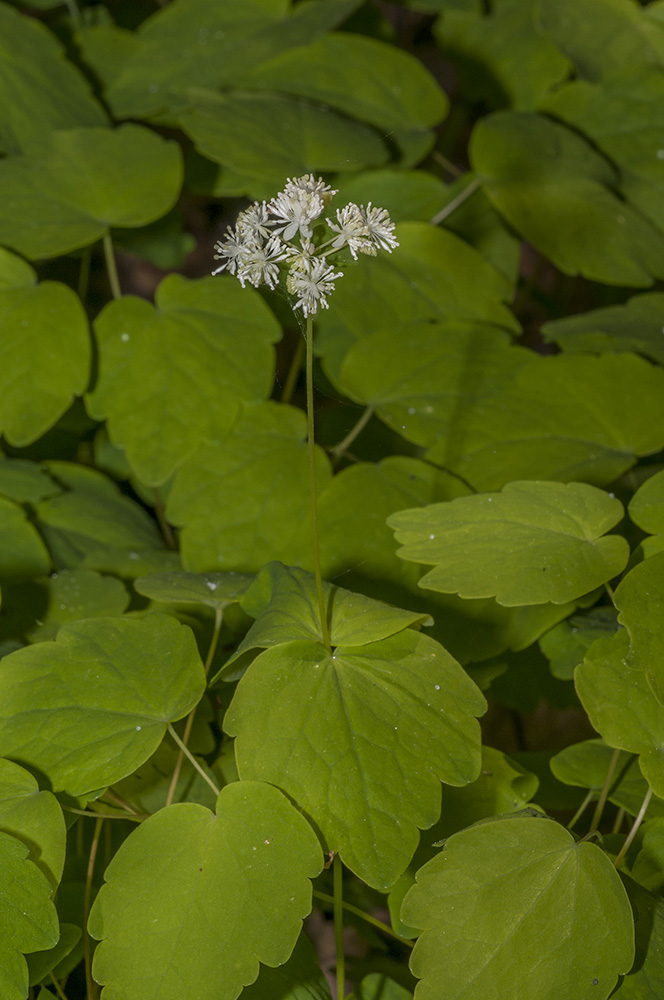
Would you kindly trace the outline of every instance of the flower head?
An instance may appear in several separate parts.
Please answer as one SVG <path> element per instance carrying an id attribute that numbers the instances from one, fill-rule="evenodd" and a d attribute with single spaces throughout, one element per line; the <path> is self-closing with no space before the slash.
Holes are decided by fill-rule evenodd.
<path id="1" fill-rule="evenodd" d="M 227 272 L 237 277 L 243 288 L 248 284 L 258 287 L 264 284 L 273 290 L 277 288 L 282 270 L 288 269 L 285 287 L 296 300 L 293 308 L 309 318 L 322 308 L 328 308 L 327 296 L 335 287 L 335 281 L 344 275 L 327 260 L 346 246 L 356 261 L 359 253 L 375 256 L 380 248 L 390 251 L 399 244 L 394 236 L 394 225 L 385 209 L 351 203 L 336 211 L 336 222 L 323 216 L 336 191 L 311 173 L 300 177 L 288 179 L 283 190 L 268 202 L 255 202 L 239 214 L 234 228 L 227 227 L 225 236 L 215 244 L 215 259 L 223 262 L 212 273 Z M 327 223 L 333 235 L 326 239 L 319 228 L 313 233 L 318 219 Z"/>
<path id="2" fill-rule="evenodd" d="M 318 258 L 290 269 L 287 279 L 287 290 L 297 298 L 294 308 L 301 308 L 305 317 L 315 314 L 319 307 L 329 308 L 326 296 L 335 288 L 334 281 L 343 276 L 343 272 L 335 272 L 333 267 L 327 264 L 324 259 Z"/>

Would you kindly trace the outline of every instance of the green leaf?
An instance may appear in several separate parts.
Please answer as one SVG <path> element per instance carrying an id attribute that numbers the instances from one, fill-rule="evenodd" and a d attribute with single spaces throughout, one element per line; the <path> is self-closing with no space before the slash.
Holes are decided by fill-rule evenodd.
<path id="1" fill-rule="evenodd" d="M 494 0 L 486 16 L 448 8 L 436 23 L 434 34 L 443 52 L 454 64 L 459 75 L 459 84 L 466 100 L 479 101 L 491 108 L 510 106 L 518 110 L 531 110 L 544 94 L 568 75 L 570 67 L 568 61 L 550 40 L 538 31 L 533 19 L 534 0 Z"/>
<path id="2" fill-rule="evenodd" d="M 231 660 L 247 651 L 276 646 L 300 640 L 323 642 L 320 620 L 315 576 L 297 567 L 287 567 L 278 562 L 271 562 L 262 570 L 241 601 L 242 610 L 256 619 Z M 403 610 L 324 582 L 323 591 L 332 646 L 362 646 L 385 638 L 408 627 L 430 623 L 428 616 Z"/>
<path id="3" fill-rule="evenodd" d="M 171 523 L 182 527 L 180 538 L 183 566 L 188 571 L 230 570 L 255 573 L 267 562 L 274 559 L 307 567 L 311 562 L 309 467 L 305 442 L 306 430 L 304 413 L 283 404 L 267 403 L 246 408 L 231 433 L 217 444 L 201 447 L 178 471 L 167 503 L 167 515 Z M 323 490 L 330 478 L 329 462 L 318 449 L 316 476 L 319 490 Z"/>
<path id="4" fill-rule="evenodd" d="M 123 449 L 135 473 L 149 485 L 162 485 L 201 442 L 225 436 L 236 421 L 241 402 L 259 402 L 268 396 L 272 383 L 274 363 L 273 343 L 281 337 L 279 325 L 256 292 L 242 289 L 234 278 L 208 278 L 191 282 L 176 274 L 165 278 L 157 290 L 155 309 L 143 299 L 127 296 L 108 304 L 94 325 L 99 349 L 99 376 L 93 392 L 86 398 L 89 411 L 95 419 L 108 418 L 109 435 L 114 444 Z"/>
<path id="5" fill-rule="evenodd" d="M 580 274 L 592 280 L 618 285 L 649 286 L 655 278 L 664 277 L 664 236 L 637 212 L 613 193 L 618 186 L 618 177 L 611 165 L 578 134 L 540 115 L 528 112 L 500 112 L 483 119 L 474 130 L 470 147 L 471 165 L 482 178 L 487 194 L 510 224 L 566 274 Z"/>
<path id="6" fill-rule="evenodd" d="M 129 604 L 129 594 L 120 580 L 110 576 L 103 576 L 86 568 L 52 573 L 46 581 L 41 581 L 44 603 L 40 610 L 39 620 L 34 622 L 27 635 L 31 642 L 53 639 L 62 625 L 88 618 L 121 615 Z"/>
<path id="7" fill-rule="evenodd" d="M 594 739 L 571 745 L 553 756 L 550 761 L 550 767 L 554 776 L 565 784 L 592 790 L 598 797 L 605 783 L 614 752 L 602 739 Z M 618 756 L 608 796 L 610 801 L 633 816 L 637 815 L 648 789 L 648 784 L 640 771 L 637 759 L 634 755 L 621 751 Z M 647 813 L 649 817 L 664 816 L 664 802 L 653 797 Z"/>
<path id="8" fill-rule="evenodd" d="M 444 118 L 448 108 L 448 102 L 444 92 L 421 62 L 408 53 L 377 39 L 345 32 L 327 34 L 305 46 L 289 50 L 245 72 L 240 79 L 241 86 L 251 89 L 272 90 L 315 100 L 375 126 L 380 130 L 433 128 Z"/>
<path id="9" fill-rule="evenodd" d="M 506 223 L 482 189 L 478 188 L 473 195 L 457 206 L 444 220 L 442 225 L 476 248 L 484 258 L 502 275 L 506 278 L 513 289 L 516 285 L 520 273 L 522 245 L 517 235 Z M 466 173 L 448 188 L 444 206 L 450 205 L 472 182 Z"/>
<path id="10" fill-rule="evenodd" d="M 605 635 L 611 635 L 617 630 L 616 611 L 611 607 L 601 606 L 571 617 L 560 623 L 543 635 L 539 641 L 540 650 L 549 660 L 550 669 L 554 677 L 563 680 L 572 680 L 575 668 L 582 662 L 586 652 L 595 640 Z"/>
<path id="11" fill-rule="evenodd" d="M 36 19 L 19 14 L 4 3 L 0 5 L 0 149 L 8 153 L 16 153 L 28 146 L 39 147 L 47 131 L 78 126 L 104 126 L 108 120 L 103 108 L 92 95 L 90 85 L 72 63 L 64 58 L 63 48 L 53 34 Z"/>
<path id="12" fill-rule="evenodd" d="M 0 181 L 4 194 L 0 210 L 0 240 L 31 259 L 57 256 L 98 241 L 111 226 L 140 227 L 166 214 L 176 201 L 182 181 L 181 153 L 177 145 L 138 125 L 126 124 L 116 128 L 84 128 L 63 130 L 44 136 L 39 149 L 0 161 Z"/>
<path id="13" fill-rule="evenodd" d="M 361 982 L 355 989 L 354 996 L 359 1000 L 411 1000 L 413 994 L 400 984 L 380 973 L 371 973 L 363 978 Z"/>
<path id="14" fill-rule="evenodd" d="M 341 21 L 359 5 L 359 0 L 321 0 L 292 8 L 288 0 L 245 0 L 239 5 L 232 0 L 179 0 L 147 18 L 139 28 L 116 77 L 106 91 L 106 99 L 118 117 L 141 117 L 189 103 L 191 88 L 206 88 L 213 91 L 234 86 L 246 69 L 292 46 L 305 44 Z"/>
<path id="15" fill-rule="evenodd" d="M 664 469 L 649 478 L 636 492 L 630 502 L 628 510 L 631 520 L 650 535 L 664 536 Z M 648 543 L 652 543 L 656 539 L 648 539 L 642 544 L 648 552 Z M 661 544 L 661 537 L 656 540 Z"/>
<path id="16" fill-rule="evenodd" d="M 286 178 L 307 173 L 352 170 L 385 164 L 389 152 L 378 134 L 370 127 L 303 98 L 261 92 L 219 93 L 202 91 L 193 104 L 178 115 L 178 124 L 206 157 L 250 179 L 252 195 L 269 198 L 282 188 Z"/>
<path id="17" fill-rule="evenodd" d="M 169 794 L 172 777 L 178 764 L 180 751 L 169 735 L 159 746 L 154 754 L 131 774 L 114 785 L 114 792 L 125 802 L 141 813 L 150 815 L 157 812 L 165 806 Z M 174 803 L 185 802 L 197 803 L 213 809 L 216 797 L 210 785 L 203 778 L 186 757 L 180 764 L 178 777 L 172 799 Z M 198 759 L 197 764 L 213 783 L 217 782 L 217 777 L 202 759 Z"/>
<path id="18" fill-rule="evenodd" d="M 23 579 L 47 574 L 51 567 L 51 559 L 41 537 L 20 506 L 0 497 L 0 579 Z"/>
<path id="19" fill-rule="evenodd" d="M 355 175 L 342 175 L 334 180 L 339 190 L 335 200 L 340 204 L 352 201 L 358 204 L 366 204 L 370 201 L 374 204 L 385 208 L 394 222 L 409 221 L 428 221 L 445 204 L 447 188 L 439 178 L 423 170 L 397 170 L 385 168 L 381 170 L 364 171 Z"/>
<path id="20" fill-rule="evenodd" d="M 166 271 L 184 267 L 187 256 L 196 248 L 196 240 L 191 234 L 185 231 L 182 212 L 177 207 L 159 220 L 139 229 L 113 229 L 112 234 L 114 246 L 118 249 L 145 259 Z"/>
<path id="21" fill-rule="evenodd" d="M 42 951 L 35 952 L 29 955 L 27 960 L 30 985 L 38 984 L 65 959 L 69 956 L 81 939 L 83 933 L 79 927 L 70 923 L 60 923 L 60 938 L 53 948 Z M 43 1000 L 51 1000 L 52 994 L 44 989 Z"/>
<path id="22" fill-rule="evenodd" d="M 27 770 L 8 760 L 0 759 L 0 830 L 18 839 L 28 847 L 30 858 L 49 880 L 54 889 L 62 877 L 65 858 L 66 832 L 64 818 L 59 803 L 50 791 L 40 791 L 36 780 Z"/>
<path id="23" fill-rule="evenodd" d="M 391 254 L 374 258 L 363 256 L 335 287 L 334 308 L 321 314 L 318 323 L 317 352 L 322 355 L 327 373 L 336 379 L 345 354 L 355 341 L 387 329 L 392 330 L 424 324 L 457 320 L 491 324 L 518 333 L 519 323 L 502 303 L 511 293 L 510 283 L 500 274 L 474 249 L 450 232 L 417 222 L 405 222 L 396 227 L 400 246 Z"/>
<path id="24" fill-rule="evenodd" d="M 208 606 L 217 609 L 238 601 L 254 581 L 254 576 L 232 572 L 199 574 L 180 572 L 158 573 L 136 579 L 134 586 L 137 592 L 161 603 L 191 603 Z"/>
<path id="25" fill-rule="evenodd" d="M 441 853 L 418 872 L 417 881 L 403 903 L 402 918 L 423 930 L 412 955 L 411 968 L 419 980 L 418 995 L 424 1000 L 444 994 L 447 1000 L 470 996 L 493 1000 L 550 1000 L 564 996 L 570 1000 L 607 1000 L 620 974 L 628 973 L 634 958 L 634 932 L 630 905 L 620 879 L 608 858 L 594 843 L 575 843 L 571 833 L 545 817 L 521 817 L 488 821 L 450 837 Z"/>
<path id="26" fill-rule="evenodd" d="M 57 942 L 59 930 L 56 911 L 51 899 L 52 888 L 47 878 L 28 857 L 29 850 L 27 846 L 9 834 L 0 831 L 0 993 L 4 1000 L 24 1000 L 28 992 L 28 970 L 23 954 L 50 948 Z"/>
<path id="27" fill-rule="evenodd" d="M 565 352 L 584 352 L 633 351 L 664 364 L 664 339 L 662 335 L 662 317 L 664 313 L 664 293 L 646 293 L 631 297 L 626 304 L 592 310 L 584 314 L 547 322 L 540 328 L 545 341 L 557 343 Z"/>
<path id="28" fill-rule="evenodd" d="M 161 541 L 155 523 L 139 505 L 125 496 L 112 480 L 93 469 L 72 463 L 53 461 L 46 464 L 46 468 L 63 489 L 61 494 L 44 500 L 37 505 L 38 522 L 60 566 L 78 567 L 86 558 L 108 554 L 109 550 L 123 549 L 131 566 L 135 561 L 140 573 L 146 572 L 139 564 L 141 550 L 160 549 Z M 98 568 L 88 562 L 89 568 Z"/>
<path id="29" fill-rule="evenodd" d="M 15 458 L 0 459 L 0 495 L 19 503 L 28 503 L 35 504 L 41 500 L 60 493 L 61 489 L 40 465 L 25 459 Z"/>
<path id="30" fill-rule="evenodd" d="M 36 281 L 36 275 L 34 270 L 26 261 L 0 246 L 0 291 L 15 288 L 21 288 L 34 285 Z"/>
<path id="31" fill-rule="evenodd" d="M 110 784 L 131 773 L 153 753 L 163 738 L 168 722 L 184 717 L 200 699 L 205 686 L 204 673 L 192 632 L 168 616 L 151 615 L 142 620 L 123 618 L 91 619 L 62 627 L 56 640 L 25 647 L 4 658 L 0 682 L 0 753 L 41 771 L 55 788 L 79 797 Z"/>
<path id="32" fill-rule="evenodd" d="M 631 67 L 618 78 L 606 81 L 601 85 L 580 81 L 573 82 L 559 90 L 545 102 L 542 108 L 589 137 L 595 146 L 607 155 L 620 170 L 620 190 L 630 205 L 641 212 L 663 232 L 664 228 L 664 208 L 661 201 L 664 188 L 664 111 L 664 74 L 662 68 L 644 67 L 637 72 Z"/>
<path id="33" fill-rule="evenodd" d="M 245 1000 L 331 1000 L 330 988 L 322 969 L 314 946 L 304 932 L 300 936 L 289 960 L 283 965 L 276 968 L 262 967 L 257 980 L 252 984 L 244 989 L 242 995 Z M 381 1000 L 389 1000 L 385 996 Z"/>
<path id="34" fill-rule="evenodd" d="M 664 866 L 663 862 L 664 838 L 664 817 L 655 813 L 655 818 L 646 820 L 639 829 L 639 849 L 631 867 L 631 876 L 642 886 L 651 891 L 660 894 L 664 881 Z M 658 804 L 658 800 L 654 797 L 650 804 Z"/>
<path id="35" fill-rule="evenodd" d="M 575 64 L 579 75 L 590 80 L 598 80 L 624 71 L 625 67 L 640 67 L 646 65 L 664 65 L 664 33 L 640 6 L 630 0 L 556 0 L 555 4 L 544 0 L 535 0 L 536 20 L 539 30 L 550 38 Z"/>
<path id="36" fill-rule="evenodd" d="M 175 805 L 152 816 L 126 839 L 106 871 L 106 885 L 101 888 L 90 915 L 89 932 L 101 942 L 95 952 L 93 976 L 120 1000 L 170 1000 L 175 997 L 194 995 L 200 1000 L 235 1000 L 244 986 L 256 980 L 260 962 L 273 967 L 286 962 L 300 933 L 302 918 L 311 911 L 311 879 L 322 870 L 322 853 L 313 829 L 278 790 L 264 783 L 236 782 L 225 787 L 218 798 L 216 814 L 196 804 Z"/>
<path id="37" fill-rule="evenodd" d="M 599 640 L 591 646 L 582 665 L 577 668 L 575 678 L 577 691 L 594 727 L 609 745 L 639 754 L 642 772 L 656 794 L 664 798 L 664 658 L 661 623 L 664 612 L 664 553 L 657 553 L 633 568 L 615 591 L 614 602 L 620 612 L 618 620 L 626 626 L 612 638 Z"/>
<path id="38" fill-rule="evenodd" d="M 664 990 L 664 968 L 662 964 L 662 955 L 664 948 L 664 904 L 660 898 L 647 891 L 623 873 L 622 877 L 634 914 L 636 941 L 636 955 L 632 969 L 619 984 L 612 996 L 618 1000 L 658 1000 Z"/>
<path id="39" fill-rule="evenodd" d="M 436 566 L 420 580 L 420 586 L 468 598 L 495 597 L 499 604 L 512 606 L 550 602 L 561 604 L 574 600 L 618 575 L 627 563 L 630 548 L 624 538 L 604 535 L 624 516 L 621 502 L 590 485 L 577 483 L 510 482 L 500 494 L 478 494 L 395 514 L 387 520 L 402 548 L 397 553 L 401 558 Z"/>
<path id="40" fill-rule="evenodd" d="M 473 717 L 484 712 L 485 702 L 479 691 L 444 648 L 420 633 L 409 629 L 362 647 L 337 647 L 331 655 L 320 643 L 297 641 L 268 649 L 255 659 L 239 683 L 224 722 L 227 733 L 237 737 L 235 747 L 240 777 L 266 780 L 282 788 L 313 819 L 325 838 L 327 849 L 339 851 L 344 862 L 369 884 L 384 891 L 402 873 L 417 844 L 417 828 L 432 826 L 440 812 L 440 781 L 463 786 L 477 776 L 479 765 L 479 728 Z"/>

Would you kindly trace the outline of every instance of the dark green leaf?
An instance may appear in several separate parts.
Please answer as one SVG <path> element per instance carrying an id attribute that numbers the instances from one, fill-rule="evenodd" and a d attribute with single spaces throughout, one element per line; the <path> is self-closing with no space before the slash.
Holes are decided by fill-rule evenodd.
<path id="1" fill-rule="evenodd" d="M 630 548 L 624 538 L 604 535 L 624 516 L 621 502 L 590 485 L 575 483 L 520 482 L 508 484 L 501 494 L 478 494 L 393 514 L 387 521 L 401 546 L 400 558 L 436 566 L 420 580 L 420 586 L 468 598 L 495 597 L 499 604 L 512 606 L 550 602 L 563 604 L 582 596 L 620 573 L 627 563 Z"/>
<path id="2" fill-rule="evenodd" d="M 252 575 L 230 572 L 226 573 L 212 573 L 198 574 L 181 572 L 159 573 L 137 578 L 134 584 L 136 591 L 160 603 L 190 603 L 206 605 L 213 608 L 222 608 L 228 604 L 238 601 L 255 579 Z"/>
<path id="3" fill-rule="evenodd" d="M 121 615 L 129 603 L 129 595 L 123 584 L 114 577 L 101 575 L 89 569 L 74 569 L 51 574 L 43 584 L 45 604 L 40 611 L 41 618 L 34 623 L 27 635 L 31 642 L 53 639 L 62 625 L 86 618 Z"/>
<path id="4" fill-rule="evenodd" d="M 642 544 L 645 553 L 649 555 L 660 550 L 664 544 L 664 489 L 664 470 L 651 476 L 637 491 L 632 498 L 628 508 L 630 517 L 640 528 L 657 537 L 646 539 Z"/>
<path id="5" fill-rule="evenodd" d="M 664 339 L 663 335 L 664 293 L 646 293 L 630 298 L 626 304 L 592 310 L 583 314 L 545 323 L 541 330 L 544 340 L 557 343 L 565 352 L 582 352 L 633 351 L 664 364 Z"/>
<path id="6" fill-rule="evenodd" d="M 370 201 L 374 204 L 385 208 L 394 222 L 409 221 L 428 221 L 442 206 L 446 200 L 446 186 L 435 176 L 423 170 L 405 170 L 384 169 L 363 172 L 348 176 L 342 175 L 334 180 L 339 192 L 336 199 L 340 204 L 352 201 L 358 204 L 366 204 Z"/>
<path id="7" fill-rule="evenodd" d="M 331 1000 L 330 988 L 326 978 L 321 969 L 315 947 L 306 935 L 302 932 L 289 960 L 277 968 L 262 967 L 257 981 L 244 989 L 242 994 L 243 1000 Z"/>
<path id="8" fill-rule="evenodd" d="M 208 278 L 193 282 L 172 274 L 161 283 L 156 294 L 156 309 L 143 299 L 127 296 L 108 305 L 94 325 L 99 347 L 99 375 L 94 390 L 88 397 L 88 409 L 96 419 L 108 418 L 111 441 L 123 449 L 135 473 L 149 485 L 162 485 L 201 442 L 223 437 L 237 420 L 240 402 L 258 402 L 270 394 L 275 356 L 271 345 L 280 337 L 280 327 L 255 291 L 242 289 L 234 278 Z"/>
<path id="9" fill-rule="evenodd" d="M 632 970 L 619 984 L 612 997 L 618 1000 L 659 1000 L 664 990 L 664 965 L 662 958 L 664 951 L 664 904 L 661 899 L 651 893 L 623 874 L 622 877 L 634 914 L 636 945 L 636 955 Z"/>
<path id="10" fill-rule="evenodd" d="M 68 957 L 79 942 L 83 934 L 79 927 L 70 923 L 61 923 L 59 940 L 53 948 L 42 951 L 35 952 L 29 955 L 27 960 L 30 986 L 37 984 L 46 978 L 50 972 L 54 970 L 59 963 Z M 52 994 L 44 989 L 43 994 L 43 1000 L 51 1000 Z"/>
<path id="11" fill-rule="evenodd" d="M 41 500 L 60 493 L 61 489 L 40 465 L 25 459 L 16 458 L 0 460 L 0 495 L 19 503 L 30 503 L 35 504 Z"/>
<path id="12" fill-rule="evenodd" d="M 16 759 L 46 775 L 54 788 L 79 797 L 121 779 L 150 757 L 163 738 L 167 723 L 183 717 L 199 701 L 205 685 L 203 668 L 191 631 L 170 617 L 151 615 L 144 619 L 91 619 L 62 627 L 55 642 L 44 642 L 18 650 L 4 658 L 0 681 L 0 754 Z"/>
<path id="13" fill-rule="evenodd" d="M 346 864 L 372 886 L 385 890 L 402 873 L 417 844 L 417 829 L 433 825 L 440 812 L 440 780 L 459 786 L 475 779 L 479 768 L 479 728 L 473 717 L 484 712 L 485 701 L 476 687 L 444 648 L 421 633 L 409 629 L 362 647 L 338 647 L 330 655 L 320 643 L 293 642 L 266 650 L 255 659 L 239 683 L 224 722 L 228 733 L 237 737 L 235 746 L 240 777 L 271 781 L 291 796 L 313 819 L 324 835 L 328 849 L 339 851 Z"/>
<path id="14" fill-rule="evenodd" d="M 598 797 L 605 783 L 614 752 L 612 748 L 598 738 L 571 745 L 552 757 L 550 763 L 551 771 L 558 780 L 566 784 L 592 790 Z M 621 751 L 616 762 L 608 797 L 610 801 L 634 816 L 638 813 L 649 786 L 641 773 L 636 756 Z M 653 797 L 647 815 L 651 817 L 664 816 L 664 802 Z"/>
<path id="15" fill-rule="evenodd" d="M 486 192 L 507 221 L 563 272 L 613 284 L 648 287 L 655 278 L 664 277 L 664 236 L 638 213 L 613 193 L 618 186 L 618 177 L 611 165 L 578 134 L 540 115 L 528 112 L 500 112 L 482 120 L 474 130 L 470 150 L 473 168 L 483 179 Z"/>
<path id="16" fill-rule="evenodd" d="M 549 660 L 553 676 L 562 680 L 569 680 L 573 679 L 575 669 L 583 660 L 585 654 L 594 641 L 604 635 L 612 635 L 618 627 L 615 610 L 611 607 L 597 607 L 584 614 L 579 614 L 565 620 L 543 635 L 539 641 L 540 649 Z"/>
<path id="17" fill-rule="evenodd" d="M 0 579 L 26 578 L 47 574 L 51 567 L 50 556 L 39 534 L 20 506 L 0 497 Z"/>
<path id="18" fill-rule="evenodd" d="M 450 837 L 443 851 L 418 872 L 417 882 L 404 901 L 402 918 L 423 931 L 414 949 L 410 967 L 419 980 L 418 993 L 423 1000 L 444 995 L 447 1000 L 471 996 L 492 1000 L 554 1000 L 563 996 L 571 1000 L 607 1000 L 619 975 L 628 972 L 634 959 L 634 935 L 630 905 L 620 879 L 608 858 L 594 843 L 575 843 L 571 833 L 543 816 L 488 821 Z"/>
<path id="19" fill-rule="evenodd" d="M 264 783 L 236 782 L 225 787 L 218 798 L 216 815 L 198 804 L 181 804 L 165 809 L 148 819 L 125 841 L 106 871 L 106 884 L 101 890 L 90 914 L 90 933 L 102 942 L 96 948 L 93 971 L 96 980 L 118 996 L 141 1000 L 164 1000 L 191 995 L 201 1000 L 232 1000 L 259 975 L 259 961 L 272 967 L 283 964 L 291 953 L 301 929 L 301 919 L 311 911 L 311 879 L 322 870 L 322 853 L 313 829 L 278 790 Z"/>

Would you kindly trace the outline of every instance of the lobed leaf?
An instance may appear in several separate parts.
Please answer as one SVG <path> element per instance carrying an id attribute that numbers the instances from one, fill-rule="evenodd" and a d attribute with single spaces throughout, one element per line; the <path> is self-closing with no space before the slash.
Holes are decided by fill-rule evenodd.
<path id="1" fill-rule="evenodd" d="M 51 559 L 41 537 L 20 506 L 0 496 L 0 579 L 23 579 L 48 573 L 51 567 Z"/>
<path id="2" fill-rule="evenodd" d="M 385 890 L 401 875 L 417 844 L 417 828 L 432 826 L 440 812 L 440 781 L 459 786 L 475 779 L 479 768 L 479 728 L 473 717 L 485 711 L 483 696 L 455 661 L 437 642 L 409 628 L 395 635 L 363 646 L 337 647 L 331 654 L 318 642 L 296 641 L 270 648 L 256 658 L 240 681 L 223 723 L 229 735 L 236 736 L 235 750 L 241 779 L 267 780 L 283 789 L 313 819 L 325 838 L 327 849 L 339 851 L 344 862 L 370 885 Z"/>
<path id="3" fill-rule="evenodd" d="M 398 553 L 402 559 L 436 565 L 420 581 L 420 586 L 468 598 L 495 597 L 499 604 L 511 606 L 552 602 L 560 605 L 575 599 L 610 580 L 625 568 L 630 550 L 624 538 L 604 535 L 623 517 L 621 502 L 586 484 L 575 483 L 509 482 L 501 494 L 479 494 L 392 515 L 387 521 L 402 547 Z"/>
<path id="4" fill-rule="evenodd" d="M 606 855 L 593 843 L 576 843 L 569 832 L 547 817 L 530 817 L 492 819 L 450 837 L 439 855 L 418 872 L 416 884 L 403 901 L 402 919 L 423 931 L 414 948 L 410 967 L 420 982 L 417 990 L 420 1000 L 445 995 L 446 999 L 523 1000 L 606 1000 L 620 975 L 629 972 L 634 959 L 634 932 L 630 905 L 619 877 Z"/>
<path id="5" fill-rule="evenodd" d="M 231 572 L 225 573 L 213 573 L 199 574 L 180 572 L 155 573 L 135 580 L 134 587 L 137 591 L 155 601 L 165 603 L 190 603 L 206 605 L 216 609 L 238 601 L 254 581 L 253 575 Z"/>
<path id="6" fill-rule="evenodd" d="M 47 878 L 54 889 L 62 877 L 65 860 L 66 834 L 64 817 L 59 803 L 51 792 L 39 789 L 38 783 L 28 771 L 9 760 L 0 759 L 0 830 L 22 842 L 29 850 L 29 857 Z"/>
<path id="7" fill-rule="evenodd" d="M 545 341 L 557 343 L 565 352 L 591 352 L 602 353 L 610 351 L 633 351 L 664 364 L 664 344 L 662 336 L 662 318 L 664 314 L 664 294 L 656 292 L 637 295 L 629 299 L 625 305 L 618 305 L 592 310 L 584 314 L 547 322 L 540 328 Z"/>
<path id="8" fill-rule="evenodd" d="M 234 1000 L 258 975 L 260 962 L 272 967 L 286 963 L 300 932 L 302 919 L 311 911 L 311 879 L 322 871 L 323 857 L 317 838 L 307 822 L 278 790 L 260 782 L 234 782 L 223 789 L 217 801 L 216 814 L 197 804 L 180 804 L 162 810 L 148 819 L 125 840 L 106 871 L 106 885 L 101 888 L 90 915 L 89 931 L 98 941 L 93 967 L 94 978 L 119 1000 L 169 1000 L 176 996 L 194 995 L 200 1000 Z"/>
<path id="9" fill-rule="evenodd" d="M 163 738 L 168 722 L 184 717 L 199 700 L 205 687 L 204 672 L 192 633 L 173 618 L 152 614 L 144 619 L 116 618 L 91 619 L 62 627 L 56 640 L 26 647 L 4 657 L 0 681 L 0 753 L 42 772 L 55 790 L 63 790 L 80 797 L 125 777 L 151 756 Z"/>
<path id="10" fill-rule="evenodd" d="M 127 296 L 108 304 L 94 325 L 99 351 L 99 375 L 94 388 L 87 398 L 88 410 L 95 419 L 108 418 L 108 429 L 112 442 L 123 449 L 135 474 L 150 486 L 162 485 L 201 443 L 226 435 L 236 421 L 241 402 L 258 402 L 269 396 L 273 375 L 274 351 L 271 345 L 280 337 L 280 327 L 256 292 L 242 288 L 234 278 L 208 278 L 191 282 L 178 275 L 170 275 L 157 288 L 155 308 L 143 299 Z"/>

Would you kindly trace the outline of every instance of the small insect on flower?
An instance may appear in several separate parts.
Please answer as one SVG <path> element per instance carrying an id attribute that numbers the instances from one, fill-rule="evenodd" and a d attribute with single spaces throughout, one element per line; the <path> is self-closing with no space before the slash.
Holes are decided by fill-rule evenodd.
<path id="1" fill-rule="evenodd" d="M 216 275 L 224 271 L 236 276 L 244 288 L 247 283 L 257 287 L 264 284 L 273 290 L 277 288 L 283 270 L 287 269 L 286 289 L 295 300 L 293 307 L 309 319 L 322 308 L 328 308 L 327 296 L 335 289 L 335 281 L 343 276 L 343 271 L 336 269 L 328 260 L 346 248 L 356 261 L 359 253 L 376 256 L 379 248 L 391 252 L 399 244 L 394 236 L 394 225 L 385 209 L 351 203 L 336 211 L 336 222 L 323 216 L 336 191 L 312 173 L 287 180 L 283 190 L 269 201 L 257 202 L 239 214 L 234 228 L 228 227 L 224 238 L 215 244 L 215 259 L 223 262 L 212 273 Z M 334 236 L 328 239 L 323 223 L 327 223 Z"/>

